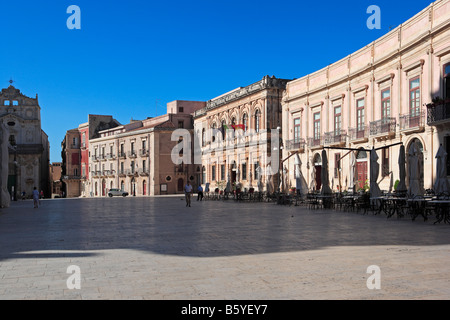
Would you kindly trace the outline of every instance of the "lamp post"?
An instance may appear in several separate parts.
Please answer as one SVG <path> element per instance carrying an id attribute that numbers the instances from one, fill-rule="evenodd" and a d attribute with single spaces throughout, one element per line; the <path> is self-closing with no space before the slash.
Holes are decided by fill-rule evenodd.
<path id="1" fill-rule="evenodd" d="M 281 127 L 279 126 L 276 128 L 277 130 L 279 141 L 279 148 L 275 147 L 274 146 L 273 151 L 279 151 L 278 157 L 279 159 L 279 175 L 278 173 L 280 185 L 279 186 L 278 188 L 280 193 L 281 192 L 284 190 L 284 180 L 282 176 L 282 151 L 283 149 L 282 138 L 280 135 L 281 131 Z M 281 184 L 281 189 L 280 191 L 280 186 Z"/>

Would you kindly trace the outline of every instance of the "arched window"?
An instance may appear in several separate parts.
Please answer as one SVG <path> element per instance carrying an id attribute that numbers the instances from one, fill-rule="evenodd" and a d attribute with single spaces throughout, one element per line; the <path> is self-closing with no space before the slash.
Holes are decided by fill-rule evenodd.
<path id="1" fill-rule="evenodd" d="M 206 143 L 206 131 L 204 127 L 202 130 L 202 139 L 201 137 L 202 141 L 202 146 L 204 147 Z"/>
<path id="2" fill-rule="evenodd" d="M 125 191 L 125 184 L 123 180 L 121 182 L 121 191 Z"/>
<path id="3" fill-rule="evenodd" d="M 222 120 L 221 129 L 222 134 L 222 138 L 223 140 L 225 139 L 226 129 L 226 121 L 224 120 Z"/>
<path id="4" fill-rule="evenodd" d="M 259 110 L 256 110 L 255 113 L 255 132 L 259 132 L 260 130 L 260 120 L 261 114 Z"/>
<path id="5" fill-rule="evenodd" d="M 248 117 L 247 113 L 244 113 L 243 115 L 242 122 L 244 127 L 244 131 L 247 131 L 248 127 Z"/>
<path id="6" fill-rule="evenodd" d="M 217 128 L 216 123 L 213 123 L 211 127 L 212 131 L 211 129 L 212 133 L 210 134 L 212 134 L 211 141 L 214 142 L 215 140 L 216 128 L 216 126 Z"/>

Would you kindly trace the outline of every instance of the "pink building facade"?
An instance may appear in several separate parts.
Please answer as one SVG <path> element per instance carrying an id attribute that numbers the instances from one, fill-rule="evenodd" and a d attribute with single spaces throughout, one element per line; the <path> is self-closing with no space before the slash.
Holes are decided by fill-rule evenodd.
<path id="1" fill-rule="evenodd" d="M 410 19 L 380 38 L 354 53 L 322 69 L 288 83 L 283 97 L 282 130 L 284 145 L 283 160 L 298 152 L 301 162 L 301 169 L 309 189 L 321 189 L 320 172 L 322 168 L 321 152 L 325 147 L 328 161 L 330 184 L 334 190 L 347 190 L 351 185 L 352 152 L 355 158 L 356 173 L 355 178 L 356 189 L 364 188 L 369 178 L 370 162 L 368 149 L 385 147 L 377 151 L 380 167 L 378 182 L 380 189 L 388 191 L 393 189 L 393 182 L 399 178 L 398 159 L 400 143 L 404 144 L 407 154 L 413 144 L 420 150 L 419 159 L 421 163 L 419 175 L 422 189 L 433 188 L 436 166 L 435 155 L 441 143 L 450 151 L 449 129 L 450 119 L 438 112 L 435 105 L 431 104 L 435 97 L 450 98 L 450 93 L 448 77 L 450 73 L 450 0 L 434 2 Z M 294 187 L 294 156 L 285 161 L 291 183 Z M 357 149 L 349 152 L 348 148 Z"/>

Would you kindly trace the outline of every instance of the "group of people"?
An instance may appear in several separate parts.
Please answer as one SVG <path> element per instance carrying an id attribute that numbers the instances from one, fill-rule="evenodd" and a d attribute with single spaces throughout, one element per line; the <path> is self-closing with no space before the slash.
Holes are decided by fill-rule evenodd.
<path id="1" fill-rule="evenodd" d="M 191 205 L 191 196 L 193 192 L 193 187 L 188 180 L 187 183 L 184 189 L 185 193 L 186 205 L 186 207 L 190 207 Z M 197 192 L 198 194 L 197 201 L 202 201 L 203 197 L 203 189 L 201 185 L 198 186 Z"/>

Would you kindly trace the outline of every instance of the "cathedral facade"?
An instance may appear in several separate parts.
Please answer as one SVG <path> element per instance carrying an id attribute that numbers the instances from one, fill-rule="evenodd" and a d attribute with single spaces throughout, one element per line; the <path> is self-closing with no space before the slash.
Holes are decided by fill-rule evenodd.
<path id="1" fill-rule="evenodd" d="M 44 195 L 49 196 L 49 143 L 47 134 L 41 129 L 41 119 L 40 108 L 37 95 L 33 98 L 28 97 L 21 93 L 20 90 L 11 85 L 7 88 L 2 90 L 0 94 L 0 120 L 3 124 L 8 136 L 8 167 L 7 188 L 12 200 L 18 199 L 25 191 L 25 197 L 30 197 L 34 188 L 44 192 Z"/>

